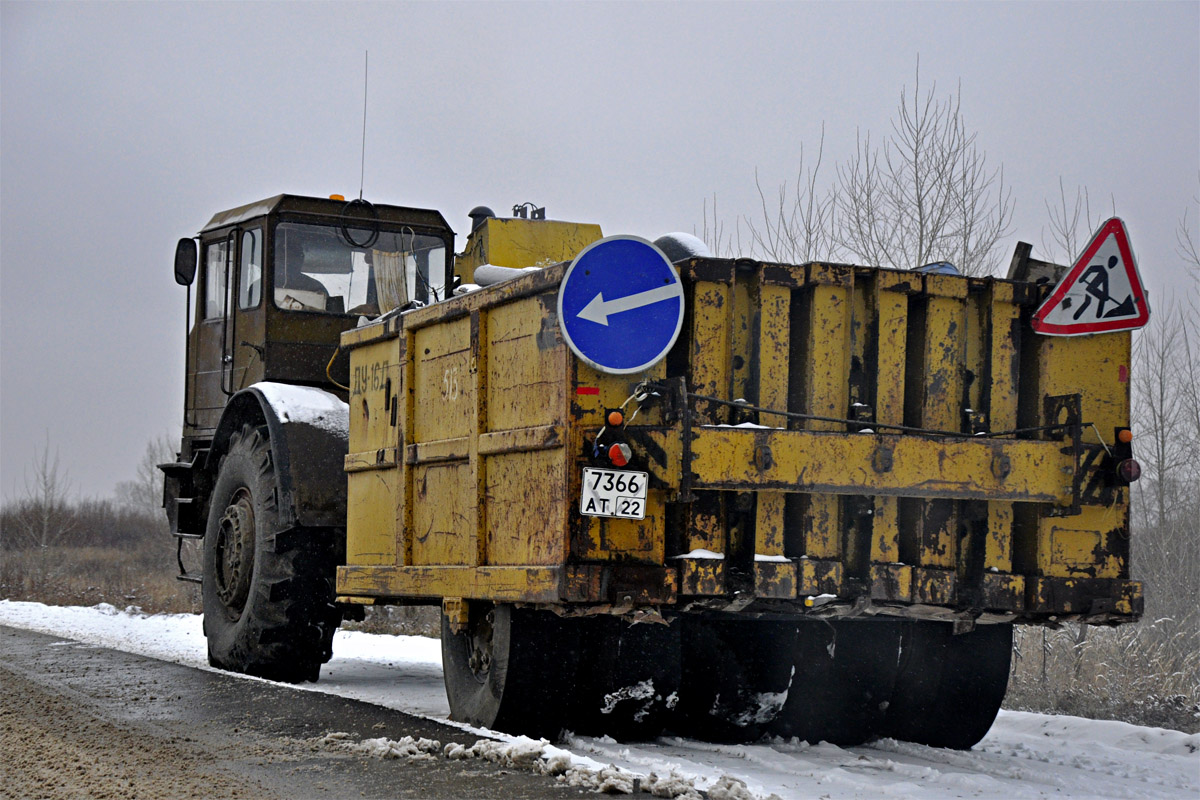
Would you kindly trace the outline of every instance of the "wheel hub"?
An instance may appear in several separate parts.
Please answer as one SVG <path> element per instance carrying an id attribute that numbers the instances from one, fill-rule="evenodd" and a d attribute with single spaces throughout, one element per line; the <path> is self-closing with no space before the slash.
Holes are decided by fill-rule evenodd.
<path id="1" fill-rule="evenodd" d="M 489 610 L 487 614 L 474 625 L 471 629 L 470 653 L 468 661 L 469 666 L 476 678 L 482 681 L 488 674 L 492 662 L 493 642 L 494 610 Z"/>
<path id="2" fill-rule="evenodd" d="M 235 492 L 219 521 L 216 546 L 216 586 L 217 596 L 232 615 L 239 616 L 244 607 L 249 593 L 253 569 L 255 540 L 255 522 L 252 501 L 249 491 L 244 487 Z"/>

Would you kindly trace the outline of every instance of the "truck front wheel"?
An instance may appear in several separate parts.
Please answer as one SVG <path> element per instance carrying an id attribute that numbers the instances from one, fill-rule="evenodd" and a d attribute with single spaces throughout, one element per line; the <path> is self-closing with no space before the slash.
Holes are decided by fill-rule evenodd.
<path id="1" fill-rule="evenodd" d="M 318 679 L 321 664 L 331 657 L 332 638 L 341 616 L 333 602 L 336 564 L 335 531 L 297 530 L 277 535 L 278 523 L 276 478 L 269 445 L 262 432 L 247 424 L 231 436 L 228 451 L 221 461 L 211 501 L 204 543 L 202 594 L 209 663 L 215 667 L 280 681 L 295 682 Z"/>

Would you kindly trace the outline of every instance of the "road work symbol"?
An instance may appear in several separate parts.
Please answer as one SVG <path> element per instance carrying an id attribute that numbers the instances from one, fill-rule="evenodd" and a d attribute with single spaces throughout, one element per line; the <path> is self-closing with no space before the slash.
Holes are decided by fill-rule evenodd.
<path id="1" fill-rule="evenodd" d="M 1078 335 L 1134 329 L 1144 326 L 1149 318 L 1149 308 L 1124 225 L 1120 219 L 1114 217 L 1102 225 L 1074 265 L 1036 312 L 1031 323 L 1035 331 L 1049 335 Z"/>
<path id="2" fill-rule="evenodd" d="M 558 319 L 567 344 L 578 357 L 598 370 L 613 374 L 625 374 L 645 371 L 663 358 L 675 342 L 682 326 L 684 307 L 682 283 L 666 256 L 650 242 L 634 236 L 613 236 L 595 242 L 580 253 L 566 271 L 558 294 Z"/>

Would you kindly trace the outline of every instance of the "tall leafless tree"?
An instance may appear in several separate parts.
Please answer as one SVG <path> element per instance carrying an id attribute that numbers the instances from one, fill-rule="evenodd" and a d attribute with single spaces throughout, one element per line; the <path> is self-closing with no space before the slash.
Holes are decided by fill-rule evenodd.
<path id="1" fill-rule="evenodd" d="M 746 225 L 750 255 L 796 263 L 812 260 L 854 260 L 864 264 L 908 269 L 936 261 L 950 261 L 968 275 L 986 274 L 1000 266 L 996 251 L 1001 238 L 1009 232 L 1013 206 L 1010 189 L 1005 185 L 1002 167 L 989 168 L 986 153 L 978 146 L 976 133 L 968 129 L 961 110 L 961 89 L 939 100 L 935 87 L 922 91 L 918 62 L 913 89 L 903 88 L 890 133 L 879 147 L 869 131 L 858 131 L 853 155 L 836 167 L 836 175 L 827 186 L 821 179 L 825 140 L 824 126 L 814 159 L 806 166 L 803 143 L 795 183 L 781 183 L 773 195 L 766 192 L 756 171 L 761 217 L 740 216 L 737 226 Z M 720 235 L 724 230 L 717 223 L 710 226 L 705 205 L 705 240 L 718 252 L 708 234 Z"/>
<path id="2" fill-rule="evenodd" d="M 67 470 L 61 468 L 57 449 L 52 455 L 47 431 L 45 444 L 34 456 L 32 463 L 24 474 L 24 492 L 17 502 L 16 513 L 12 515 L 10 524 L 4 532 L 5 539 L 12 535 L 9 546 L 46 549 L 62 543 L 78 528 L 78 521 L 70 496 L 72 488 Z"/>
<path id="3" fill-rule="evenodd" d="M 774 198 L 769 202 L 756 169 L 755 181 L 761 203 L 762 217 L 758 223 L 748 216 L 745 221 L 754 251 L 771 260 L 786 263 L 803 263 L 818 259 L 832 260 L 840 256 L 840 248 L 834 236 L 836 225 L 836 194 L 832 188 L 822 191 L 818 180 L 824 154 L 824 125 L 814 161 L 806 170 L 804 144 L 800 143 L 799 166 L 794 188 L 781 182 Z"/>
<path id="4" fill-rule="evenodd" d="M 161 435 L 148 440 L 144 453 L 137 466 L 135 477 L 131 480 L 119 482 L 116 488 L 117 501 L 132 509 L 161 515 L 163 476 L 157 465 L 176 460 L 171 441 L 167 436 Z"/>
<path id="5" fill-rule="evenodd" d="M 986 153 L 979 148 L 976 133 L 968 129 L 961 110 L 961 84 L 954 94 L 938 100 L 935 86 L 922 93 L 918 64 L 912 92 L 902 89 L 891 133 L 879 148 L 873 144 L 869 133 L 858 137 L 855 153 L 838 168 L 836 241 L 851 255 L 872 265 L 911 268 L 946 259 L 968 275 L 988 274 L 998 266 L 996 251 L 1000 239 L 1009 232 L 1013 208 L 1011 190 L 1004 185 L 1003 167 L 988 168 Z"/>

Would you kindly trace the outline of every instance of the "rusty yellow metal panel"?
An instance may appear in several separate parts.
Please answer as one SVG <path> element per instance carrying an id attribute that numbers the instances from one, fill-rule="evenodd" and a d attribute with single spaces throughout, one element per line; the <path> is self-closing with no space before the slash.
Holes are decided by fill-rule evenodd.
<path id="1" fill-rule="evenodd" d="M 914 275 L 889 271 L 879 271 L 875 277 L 873 305 L 877 318 L 876 348 L 877 352 L 875 417 L 878 422 L 894 425 L 904 424 L 904 414 L 906 347 L 908 324 L 908 298 L 906 292 L 910 291 Z"/>
<path id="2" fill-rule="evenodd" d="M 497 431 L 541 425 L 562 424 L 566 412 L 565 381 L 567 350 L 556 325 L 556 312 L 553 306 L 554 295 L 548 293 L 523 299 L 490 309 L 488 313 L 487 404 L 487 431 Z"/>
<path id="3" fill-rule="evenodd" d="M 602 238 L 603 234 L 599 225 L 549 220 L 534 220 L 515 218 L 491 218 L 470 234 L 462 255 L 456 257 L 455 270 L 465 283 L 471 283 L 476 267 L 486 264 L 515 268 L 542 266 L 571 260 L 588 245 Z"/>
<path id="4" fill-rule="evenodd" d="M 797 598 L 799 569 L 794 562 L 756 560 L 754 565 L 755 571 L 755 581 L 754 594 L 759 597 L 775 599 L 793 599 Z"/>
<path id="5" fill-rule="evenodd" d="M 798 560 L 798 594 L 802 596 L 809 596 L 825 594 L 837 594 L 844 582 L 844 571 L 843 564 L 839 561 L 814 559 L 805 557 Z"/>
<path id="6" fill-rule="evenodd" d="M 410 563 L 414 565 L 473 565 L 477 563 L 477 537 L 472 526 L 474 505 L 470 482 L 470 470 L 467 461 L 415 465 L 412 471 L 414 487 L 413 525 Z"/>
<path id="7" fill-rule="evenodd" d="M 471 346 L 470 318 L 459 319 L 417 330 L 414 339 L 415 381 L 413 389 L 415 394 L 415 429 L 408 433 L 411 442 L 428 442 L 472 435 L 476 429 L 473 421 L 474 401 L 474 384 L 470 368 Z"/>
<path id="8" fill-rule="evenodd" d="M 1083 422 L 1090 423 L 1083 431 L 1083 444 L 1113 446 L 1116 430 L 1129 424 L 1129 383 L 1131 336 L 1126 332 L 1080 337 L 1037 337 L 1033 340 L 1031 373 L 1036 379 L 1036 393 L 1041 397 L 1079 394 L 1081 398 L 1080 412 Z M 1054 516 L 1059 510 L 1043 509 L 1037 514 L 1035 542 L 1026 541 L 1023 566 L 1037 575 L 1055 577 L 1087 576 L 1094 578 L 1115 578 L 1128 576 L 1128 525 L 1129 489 L 1120 487 L 1113 495 L 1113 503 L 1103 508 L 1085 506 L 1077 513 L 1062 517 Z M 1037 424 L 1048 424 L 1058 421 L 1039 418 Z M 1026 522 L 1026 537 L 1032 532 L 1033 524 Z"/>
<path id="9" fill-rule="evenodd" d="M 799 408 L 804 413 L 843 419 L 849 412 L 849 383 L 853 272 L 849 267 L 815 264 L 808 268 L 809 287 L 805 300 L 806 326 L 800 333 L 806 337 L 806 363 L 792 365 L 793 370 L 799 367 L 803 372 L 803 396 Z M 802 518 L 803 553 L 814 559 L 835 559 L 841 554 L 842 511 L 840 498 L 824 494 L 814 494 L 807 499 Z M 804 424 L 808 430 L 840 430 L 843 426 L 830 422 L 809 421 Z"/>
<path id="10" fill-rule="evenodd" d="M 402 511 L 402 499 L 399 489 L 400 471 L 394 466 L 388 468 L 359 471 L 348 474 L 346 563 L 369 565 L 395 565 L 398 561 L 399 540 L 396 534 L 396 522 Z"/>
<path id="11" fill-rule="evenodd" d="M 484 566 L 431 566 L 393 567 L 348 565 L 338 568 L 337 583 L 339 595 L 392 598 L 431 598 L 452 597 L 509 602 L 556 603 L 561 600 L 565 567 L 531 566 L 502 567 Z"/>
<path id="12" fill-rule="evenodd" d="M 735 271 L 731 294 L 732 301 L 728 318 L 731 353 L 730 364 L 730 387 L 719 394 L 724 397 L 726 390 L 730 393 L 729 399 L 747 399 L 757 391 L 757 386 L 751 386 L 752 371 L 757 371 L 759 341 L 754 340 L 758 332 L 760 307 L 759 288 L 755 280 L 756 274 Z"/>
<path id="13" fill-rule="evenodd" d="M 774 409 L 788 409 L 791 290 L 785 286 L 764 284 L 759 287 L 757 362 L 756 368 L 758 383 L 755 395 L 757 405 Z M 761 597 L 790 598 L 797 596 L 797 569 L 792 562 L 760 561 L 759 557 L 775 558 L 785 556 L 785 517 L 786 495 L 774 492 L 760 492 L 756 497 L 754 534 L 755 572 L 755 593 Z M 764 415 L 759 422 L 774 427 L 786 427 L 786 419 Z"/>
<path id="14" fill-rule="evenodd" d="M 1090 428 L 1084 432 L 1084 443 L 1100 443 L 1102 436 L 1104 442 L 1111 445 L 1114 428 L 1127 425 L 1130 418 L 1128 380 L 1131 358 L 1131 337 L 1128 331 L 1080 337 L 1036 337 L 1036 367 L 1039 393 L 1044 396 L 1082 394 L 1082 418 L 1095 425 L 1099 432 Z"/>
<path id="15" fill-rule="evenodd" d="M 955 570 L 932 567 L 913 567 L 912 602 L 927 605 L 949 605 L 954 598 L 957 583 Z"/>
<path id="16" fill-rule="evenodd" d="M 567 551 L 566 532 L 569 503 L 567 489 L 568 482 L 562 450 L 543 450 L 530 452 L 504 453 L 487 457 L 487 563 L 501 565 L 547 565 L 564 563 Z"/>
<path id="17" fill-rule="evenodd" d="M 758 376 L 757 405 L 767 408 L 784 410 L 788 409 L 789 355 L 791 341 L 790 318 L 790 304 L 791 292 L 787 287 L 767 284 L 760 287 L 759 332 L 757 368 Z M 785 418 L 765 416 L 759 422 L 774 427 L 786 427 Z"/>
<path id="18" fill-rule="evenodd" d="M 1013 556 L 1012 548 L 1014 517 L 1012 503 L 998 502 L 989 502 L 988 507 L 987 531 L 985 543 L 984 568 L 1006 573 L 1012 572 Z"/>
<path id="19" fill-rule="evenodd" d="M 719 596 L 725 594 L 726 577 L 724 560 L 712 558 L 678 558 L 680 573 L 679 593 L 683 595 L 702 596 Z"/>
<path id="20" fill-rule="evenodd" d="M 353 347 L 349 396 L 349 452 L 344 460 L 347 474 L 347 501 L 346 538 L 347 558 L 353 563 L 388 565 L 397 563 L 399 543 L 397 524 L 403 504 L 400 479 L 399 453 L 398 398 L 402 396 L 399 338 L 381 324 L 353 332 L 350 342 Z"/>
<path id="21" fill-rule="evenodd" d="M 694 284 L 691 308 L 692 319 L 691 340 L 691 383 L 697 394 L 733 399 L 728 396 L 731 379 L 731 355 L 730 319 L 733 293 L 730 285 L 709 281 L 699 281 Z M 699 417 L 715 424 L 729 421 L 728 407 L 698 401 L 696 407 Z"/>
<path id="22" fill-rule="evenodd" d="M 869 494 L 954 499 L 1002 500 L 1070 504 L 1074 458 L 1064 452 L 1061 443 L 1029 440 L 960 439 L 707 427 L 693 432 L 691 447 L 697 488 L 765 490 L 835 494 Z M 765 449 L 772 455 L 767 463 L 755 454 Z"/>
<path id="23" fill-rule="evenodd" d="M 1124 577 L 1125 562 L 1118 538 L 1127 536 L 1125 509 L 1084 506 L 1079 514 L 1063 517 L 1043 517 L 1039 522 L 1037 572 L 1044 576 L 1110 578 Z"/>
<path id="24" fill-rule="evenodd" d="M 910 602 L 912 598 L 912 566 L 893 563 L 873 563 L 870 568 L 871 590 L 871 599 L 877 600 L 906 603 Z"/>
<path id="25" fill-rule="evenodd" d="M 393 336 L 388 339 L 364 346 L 356 350 L 351 371 L 349 406 L 350 445 L 351 453 L 397 447 L 398 439 L 398 421 L 393 412 L 393 407 L 402 390 L 397 337 Z"/>

